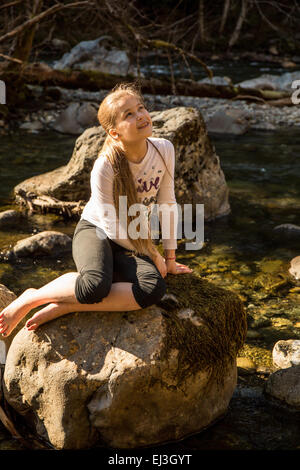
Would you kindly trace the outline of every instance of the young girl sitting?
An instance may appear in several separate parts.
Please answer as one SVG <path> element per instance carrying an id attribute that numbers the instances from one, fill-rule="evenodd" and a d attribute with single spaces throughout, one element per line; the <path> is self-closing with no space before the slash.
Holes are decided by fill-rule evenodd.
<path id="1" fill-rule="evenodd" d="M 168 273 L 177 274 L 192 273 L 190 268 L 175 261 L 175 251 L 177 247 L 177 208 L 174 190 L 174 173 L 175 161 L 174 148 L 171 142 L 165 139 L 152 137 L 152 122 L 139 91 L 131 84 L 120 84 L 107 95 L 99 107 L 98 120 L 108 135 L 91 173 L 91 196 L 83 211 L 73 237 L 73 257 L 78 271 L 64 274 L 39 289 L 28 289 L 1 312 L 0 319 L 0 333 L 7 337 L 26 314 L 36 307 L 48 304 L 32 316 L 26 323 L 27 330 L 35 330 L 39 325 L 71 312 L 82 311 L 125 311 L 141 309 L 154 304 L 159 301 L 166 291 L 165 277 Z M 169 238 L 163 238 L 164 258 L 152 242 L 149 225 L 149 212 L 154 203 L 161 205 L 160 217 L 162 234 L 164 234 L 163 223 L 168 225 Z M 146 236 L 139 237 L 129 229 L 134 220 L 131 209 L 134 204 L 143 204 L 148 214 L 143 220 L 147 220 L 147 224 L 140 223 L 147 232 Z"/>

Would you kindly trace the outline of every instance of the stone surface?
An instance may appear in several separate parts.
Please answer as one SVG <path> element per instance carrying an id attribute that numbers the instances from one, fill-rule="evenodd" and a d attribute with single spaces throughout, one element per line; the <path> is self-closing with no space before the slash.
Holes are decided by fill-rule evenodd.
<path id="1" fill-rule="evenodd" d="M 70 314 L 43 325 L 33 333 L 23 328 L 15 336 L 8 353 L 4 377 L 4 388 L 5 398 L 16 411 L 21 414 L 34 431 L 48 440 L 58 449 L 74 449 L 87 448 L 100 443 L 119 448 L 132 448 L 181 439 L 206 427 L 225 413 L 236 385 L 236 356 L 244 341 L 246 329 L 246 317 L 241 301 L 235 294 L 191 275 L 181 279 L 180 286 L 174 275 L 167 280 L 169 293 L 177 298 L 181 306 L 166 310 L 156 305 L 136 311 L 126 312 L 95 312 Z M 182 308 L 194 311 L 192 317 L 200 320 L 197 325 L 188 315 L 182 315 Z"/>
<path id="2" fill-rule="evenodd" d="M 104 41 L 109 38 L 106 36 L 102 36 L 94 40 L 86 41 L 81 42 L 71 49 L 71 51 L 64 54 L 62 58 L 54 63 L 54 69 L 66 69 L 70 68 L 76 70 L 95 70 L 99 72 L 122 76 L 126 76 L 134 73 L 134 69 L 130 65 L 130 61 L 126 51 L 115 48 L 110 46 L 109 48 L 104 46 Z"/>
<path id="3" fill-rule="evenodd" d="M 249 129 L 248 115 L 245 111 L 232 109 L 226 110 L 219 109 L 221 110 L 216 111 L 214 115 L 208 120 L 207 124 L 207 128 L 208 132 L 234 134 L 238 135 L 243 134 Z"/>
<path id="4" fill-rule="evenodd" d="M 20 212 L 13 210 L 5 210 L 7 211 L 0 212 L 0 229 L 7 228 L 15 227 L 16 226 L 20 223 L 22 219 L 22 215 Z"/>
<path id="5" fill-rule="evenodd" d="M 243 81 L 236 84 L 244 88 L 271 89 L 269 90 L 279 90 L 291 92 L 292 88 L 291 86 L 293 81 L 299 79 L 299 71 L 293 72 L 288 72 L 281 75 L 264 74 L 259 77 L 252 79 Z"/>
<path id="6" fill-rule="evenodd" d="M 299 241 L 300 239 L 300 226 L 294 225 L 296 224 L 292 224 L 286 223 L 288 224 L 282 224 L 277 226 L 273 228 L 273 235 L 282 242 L 283 241 Z"/>
<path id="7" fill-rule="evenodd" d="M 61 133 L 77 135 L 82 133 L 89 127 L 97 125 L 97 109 L 99 108 L 91 103 L 85 103 L 81 104 L 76 102 L 70 104 L 67 108 L 60 113 L 56 120 L 52 123 L 51 127 L 56 131 Z"/>
<path id="8" fill-rule="evenodd" d="M 195 108 L 172 108 L 165 111 L 151 113 L 153 121 L 153 136 L 166 138 L 174 144 L 176 157 L 175 170 L 175 193 L 178 204 L 191 203 L 204 204 L 205 219 L 210 220 L 228 214 L 230 210 L 228 199 L 229 192 L 218 156 L 207 134 L 206 127 L 201 115 Z M 14 188 L 17 200 L 19 193 L 32 196 L 46 194 L 63 201 L 88 201 L 90 194 L 90 173 L 95 160 L 103 144 L 105 137 L 104 130 L 100 126 L 87 129 L 76 141 L 72 157 L 67 165 L 50 172 L 27 179 Z"/>
<path id="9" fill-rule="evenodd" d="M 277 371 L 270 375 L 266 384 L 265 389 L 266 394 L 283 403 L 281 404 L 287 405 L 300 411 L 300 365 L 297 366 L 291 367 L 285 369 L 281 369 Z"/>
<path id="10" fill-rule="evenodd" d="M 300 256 L 296 256 L 298 257 L 293 258 L 290 263 L 290 267 L 289 272 L 294 278 L 297 282 L 300 278 Z"/>
<path id="11" fill-rule="evenodd" d="M 256 369 L 256 365 L 253 361 L 253 360 L 247 357 L 238 357 L 237 359 L 237 363 L 238 373 L 242 375 L 247 375 L 255 373 Z"/>
<path id="12" fill-rule="evenodd" d="M 287 368 L 293 366 L 300 365 L 300 340 L 295 340 L 291 339 L 289 340 L 281 340 L 276 343 L 273 349 L 272 353 L 273 363 L 275 367 L 282 368 Z"/>
<path id="13" fill-rule="evenodd" d="M 49 256 L 55 256 L 58 254 L 67 252 L 71 250 L 72 240 L 68 235 L 59 232 L 53 231 L 44 231 L 34 235 L 18 241 L 12 250 L 8 251 L 5 255 L 8 259 L 28 257 Z"/>
<path id="14" fill-rule="evenodd" d="M 16 298 L 16 295 L 2 284 L 0 284 L 0 312 Z M 0 340 L 0 364 L 5 364 L 7 351 L 12 340 L 13 336 L 12 334 L 12 336 L 4 339 L 1 335 Z"/>
<path id="15" fill-rule="evenodd" d="M 198 83 L 203 83 L 225 86 L 232 85 L 232 81 L 230 77 L 222 76 L 215 76 L 211 78 L 211 79 L 207 77 L 198 81 Z"/>

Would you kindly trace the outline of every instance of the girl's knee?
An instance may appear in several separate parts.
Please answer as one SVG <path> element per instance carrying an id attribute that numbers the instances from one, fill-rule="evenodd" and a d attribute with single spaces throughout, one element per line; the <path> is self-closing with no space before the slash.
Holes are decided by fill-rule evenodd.
<path id="1" fill-rule="evenodd" d="M 141 308 L 145 308 L 152 305 L 156 303 L 165 295 L 166 291 L 166 285 L 165 280 L 161 277 L 157 277 L 148 279 L 139 280 L 138 283 L 133 284 L 133 293 L 137 302 L 141 307 Z"/>
<path id="2" fill-rule="evenodd" d="M 96 303 L 101 302 L 103 298 L 107 297 L 111 289 L 111 280 L 107 278 L 102 276 L 98 273 L 87 271 L 78 276 L 75 286 L 75 295 L 79 303 L 88 304 Z"/>

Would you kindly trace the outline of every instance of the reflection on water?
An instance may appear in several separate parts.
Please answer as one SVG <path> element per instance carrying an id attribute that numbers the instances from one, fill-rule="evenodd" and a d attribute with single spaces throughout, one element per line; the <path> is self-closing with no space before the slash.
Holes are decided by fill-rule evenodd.
<path id="1" fill-rule="evenodd" d="M 299 241 L 274 239 L 273 228 L 277 225 L 285 223 L 300 224 L 300 135 L 293 130 L 289 129 L 276 132 L 250 132 L 242 136 L 211 136 L 219 157 L 230 191 L 231 213 L 227 216 L 205 224 L 205 243 L 202 251 L 184 252 L 185 240 L 179 241 L 178 257 L 181 261 L 193 267 L 196 274 L 221 286 L 236 292 L 243 301 L 248 314 L 248 338 L 240 355 L 249 357 L 258 365 L 271 366 L 271 352 L 276 341 L 283 339 L 300 339 L 300 288 L 292 284 L 288 274 L 289 261 L 300 253 Z M 261 443 L 264 436 L 268 441 L 267 449 L 295 448 L 296 444 L 291 433 L 282 433 L 286 422 L 269 411 L 261 396 L 253 397 L 252 401 L 240 395 L 233 401 L 228 416 L 211 430 L 185 441 L 182 448 L 225 448 L 256 449 L 263 448 Z M 52 169 L 66 163 L 70 158 L 76 138 L 50 133 L 32 135 L 1 137 L 0 160 L 1 169 L 0 184 L 0 210 L 13 207 L 10 192 L 14 185 L 26 178 Z M 29 260 L 16 264 L 0 263 L 0 282 L 18 294 L 28 287 L 39 287 L 61 274 L 76 269 L 70 256 L 65 258 L 49 260 L 45 259 Z M 0 232 L 0 251 L 22 238 L 43 230 L 53 229 L 72 235 L 76 222 L 66 221 L 58 215 L 36 215 L 31 217 L 26 224 L 13 230 Z M 288 426 L 295 436 L 295 429 L 300 425 L 294 422 Z M 260 419 L 265 420 L 265 425 L 257 426 Z M 281 424 L 281 428 L 275 426 L 278 419 Z M 225 439 L 223 431 L 229 435 Z"/>

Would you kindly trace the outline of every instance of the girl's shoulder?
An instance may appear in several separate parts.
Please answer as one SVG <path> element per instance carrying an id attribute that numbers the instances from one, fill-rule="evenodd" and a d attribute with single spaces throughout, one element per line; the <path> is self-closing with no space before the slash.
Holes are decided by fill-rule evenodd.
<path id="1" fill-rule="evenodd" d="M 151 138 L 147 138 L 162 152 L 163 155 L 167 157 L 172 156 L 174 152 L 174 148 L 173 143 L 169 140 L 165 138 L 157 137 L 149 137 Z"/>
<path id="2" fill-rule="evenodd" d="M 100 152 L 95 161 L 93 167 L 92 172 L 102 173 L 108 175 L 114 174 L 113 173 L 113 169 L 111 164 L 109 160 L 105 154 Z"/>

